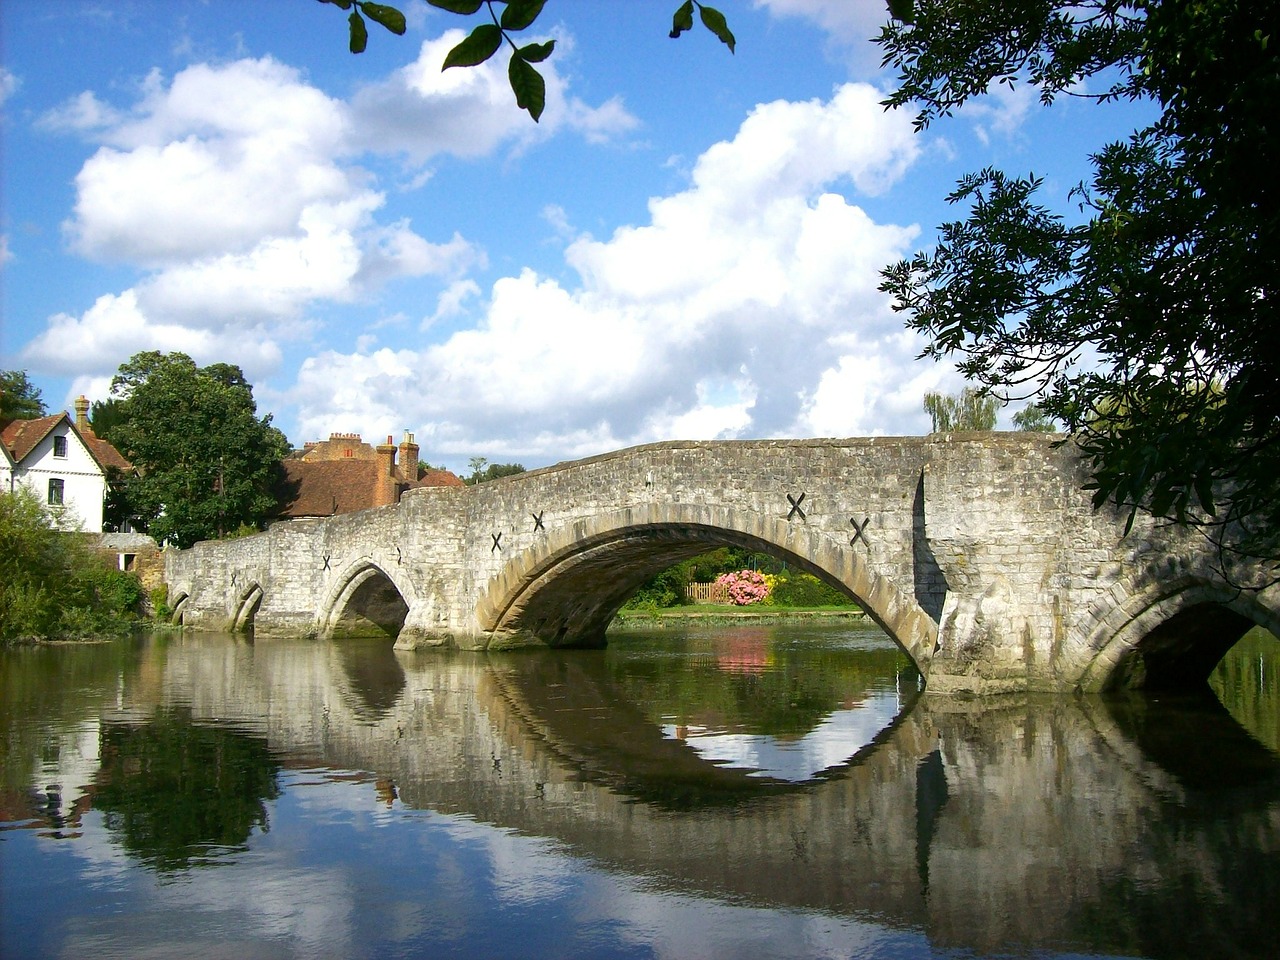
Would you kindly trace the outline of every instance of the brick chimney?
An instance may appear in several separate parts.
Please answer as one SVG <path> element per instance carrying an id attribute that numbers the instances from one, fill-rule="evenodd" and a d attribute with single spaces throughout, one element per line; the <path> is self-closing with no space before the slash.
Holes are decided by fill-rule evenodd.
<path id="1" fill-rule="evenodd" d="M 414 434 L 406 431 L 404 437 L 399 446 L 399 463 L 401 478 L 406 481 L 415 482 L 418 478 L 419 447 L 414 440 Z"/>
<path id="2" fill-rule="evenodd" d="M 81 395 L 75 401 L 75 421 L 77 429 L 83 434 L 92 432 L 89 424 L 88 415 L 90 404 L 85 396 Z"/>
<path id="3" fill-rule="evenodd" d="M 375 506 L 382 506 L 391 505 L 397 503 L 398 479 L 396 475 L 396 457 L 397 449 L 393 442 L 393 437 L 389 435 L 386 439 L 386 443 L 376 447 L 377 463 L 377 487 L 375 491 Z"/>

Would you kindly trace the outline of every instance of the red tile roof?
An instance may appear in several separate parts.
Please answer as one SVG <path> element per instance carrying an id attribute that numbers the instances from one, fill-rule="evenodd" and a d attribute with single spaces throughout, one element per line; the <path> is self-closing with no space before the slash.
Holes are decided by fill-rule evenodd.
<path id="1" fill-rule="evenodd" d="M 375 461 L 361 460 L 308 461 L 287 459 L 281 463 L 285 474 L 285 488 L 281 497 L 281 516 L 290 519 L 327 516 L 358 511 L 375 506 L 379 466 Z"/>
<path id="2" fill-rule="evenodd" d="M 21 462 L 64 418 L 69 420 L 66 413 L 27 420 L 20 419 L 7 422 L 0 430 L 0 437 L 15 462 Z"/>
<path id="3" fill-rule="evenodd" d="M 114 468 L 126 473 L 132 470 L 132 464 L 108 441 L 98 438 L 91 428 L 86 430 L 78 430 L 81 438 L 103 468 Z"/>
<path id="4" fill-rule="evenodd" d="M 93 457 L 104 470 L 112 466 L 124 472 L 132 471 L 132 465 L 107 441 L 97 438 L 91 428 L 79 430 L 66 412 L 28 420 L 20 419 L 12 420 L 0 426 L 0 438 L 15 463 L 20 463 L 65 419 L 70 427 L 82 441 Z"/>
<path id="5" fill-rule="evenodd" d="M 310 461 L 289 458 L 281 462 L 286 479 L 281 494 L 281 517 L 291 519 L 322 517 L 353 512 L 375 507 L 380 465 L 376 460 L 347 459 Z M 399 479 L 397 495 L 407 489 L 419 487 L 459 487 L 464 485 L 460 478 L 446 470 L 427 470 L 414 482 Z"/>

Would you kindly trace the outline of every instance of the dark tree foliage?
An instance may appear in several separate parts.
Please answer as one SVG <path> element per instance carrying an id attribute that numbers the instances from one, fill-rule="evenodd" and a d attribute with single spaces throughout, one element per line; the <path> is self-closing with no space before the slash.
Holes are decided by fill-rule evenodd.
<path id="1" fill-rule="evenodd" d="M 554 51 L 556 40 L 520 44 L 516 35 L 533 27 L 548 0 L 426 0 L 430 5 L 444 11 L 468 17 L 479 14 L 485 19 L 446 55 L 443 68 L 475 66 L 488 61 L 506 44 L 511 50 L 508 66 L 509 82 L 519 108 L 527 111 L 533 120 L 538 121 L 545 107 L 545 81 L 534 65 L 547 60 Z M 319 0 L 348 12 L 349 49 L 354 53 L 364 52 L 368 42 L 367 17 L 398 36 L 406 32 L 406 18 L 398 8 L 365 0 Z M 671 39 L 693 29 L 695 10 L 703 25 L 733 52 L 737 42 L 720 11 L 694 0 L 684 0 L 672 17 Z"/>
<path id="2" fill-rule="evenodd" d="M 112 429 L 112 441 L 133 464 L 137 475 L 128 478 L 125 489 L 130 515 L 140 518 L 155 539 L 182 547 L 246 526 L 258 528 L 275 514 L 280 461 L 290 451 L 286 437 L 271 424 L 271 416 L 257 417 L 252 389 L 237 366 L 218 363 L 201 369 L 184 353 L 141 352 L 122 365 L 112 384 L 113 395 L 123 402 L 123 421 Z"/>
<path id="3" fill-rule="evenodd" d="M 30 382 L 26 372 L 21 370 L 0 371 L 0 423 L 13 419 L 34 419 L 47 415 L 47 410 L 42 398 L 42 392 Z"/>
<path id="4" fill-rule="evenodd" d="M 92 403 L 89 415 L 90 425 L 94 433 L 98 438 L 112 442 L 113 431 L 125 418 L 123 401 L 113 396 L 103 401 L 96 401 Z"/>
<path id="5" fill-rule="evenodd" d="M 969 207 L 968 218 L 941 225 L 937 247 L 885 269 L 883 286 L 912 327 L 929 337 L 928 356 L 956 355 L 966 376 L 1002 397 L 1037 395 L 1041 411 L 1065 425 L 1092 464 L 1095 506 L 1111 500 L 1125 510 L 1203 526 L 1222 547 L 1280 559 L 1280 395 L 1276 344 L 1280 233 L 1276 177 L 1280 146 L 1274 111 L 1280 99 L 1280 8 L 1271 0 L 1085 0 L 1071 3 L 1028 0 L 959 6 L 951 0 L 901 0 L 879 38 L 886 62 L 902 72 L 888 106 L 914 105 L 921 128 L 998 83 L 1035 85 L 1044 103 L 1072 94 L 1088 79 L 1099 104 L 1125 99 L 1153 103 L 1160 115 L 1154 123 L 1092 156 L 1093 178 L 1074 190 L 1084 222 L 1070 223 L 1036 200 L 1042 181 L 989 169 L 963 177 L 949 200 Z"/>

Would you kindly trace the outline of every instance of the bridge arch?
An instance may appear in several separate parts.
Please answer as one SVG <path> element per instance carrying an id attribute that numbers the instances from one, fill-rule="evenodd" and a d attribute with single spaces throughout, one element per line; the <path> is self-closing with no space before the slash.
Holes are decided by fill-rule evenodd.
<path id="1" fill-rule="evenodd" d="M 189 595 L 185 590 L 178 593 L 174 599 L 170 615 L 170 623 L 174 625 L 183 625 L 187 606 L 189 599 Z"/>
<path id="2" fill-rule="evenodd" d="M 548 533 L 542 540 L 513 557 L 489 583 L 475 610 L 480 628 L 490 635 L 490 648 L 532 641 L 549 646 L 603 646 L 605 629 L 622 605 L 645 580 L 666 567 L 717 546 L 728 544 L 775 554 L 849 593 L 925 672 L 936 643 L 937 625 L 909 594 L 875 571 L 859 551 L 804 526 L 754 512 L 700 504 L 654 503 L 586 518 Z"/>
<path id="3" fill-rule="evenodd" d="M 1141 687 L 1154 689 L 1195 687 L 1205 681 L 1223 655 L 1253 626 L 1261 626 L 1280 636 L 1280 607 L 1255 591 L 1247 591 L 1202 573 L 1177 569 L 1176 561 L 1146 568 L 1121 600 L 1095 606 L 1086 621 L 1095 625 L 1082 642 L 1093 652 L 1076 686 L 1081 690 L 1092 691 Z"/>
<path id="4" fill-rule="evenodd" d="M 328 638 L 347 636 L 397 637 L 408 614 L 411 594 L 381 565 L 368 555 L 351 562 L 336 580 L 321 609 L 320 621 L 323 635 Z"/>
<path id="5" fill-rule="evenodd" d="M 232 631 L 238 633 L 245 633 L 251 631 L 253 627 L 254 619 L 263 599 L 263 589 L 257 581 L 251 581 L 240 593 L 236 602 L 236 611 L 231 621 Z"/>

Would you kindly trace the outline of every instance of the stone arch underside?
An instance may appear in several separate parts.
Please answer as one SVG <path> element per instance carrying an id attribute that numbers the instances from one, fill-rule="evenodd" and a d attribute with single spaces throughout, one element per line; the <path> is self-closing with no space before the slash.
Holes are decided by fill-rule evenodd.
<path id="1" fill-rule="evenodd" d="M 403 626 L 409 610 L 409 605 L 398 586 L 380 566 L 370 560 L 364 560 L 353 563 L 347 575 L 331 593 L 323 618 L 324 634 L 328 637 L 379 637 L 396 638 Z"/>
<path id="2" fill-rule="evenodd" d="M 248 632 L 253 629 L 254 619 L 263 599 L 263 590 L 257 582 L 251 582 L 241 593 L 237 600 L 235 613 L 232 619 L 232 630 L 237 633 Z"/>
<path id="3" fill-rule="evenodd" d="M 556 532 L 511 560 L 488 586 L 477 607 L 478 624 L 490 637 L 489 648 L 532 643 L 549 646 L 604 646 L 606 628 L 626 600 L 650 577 L 671 565 L 720 545 L 735 545 L 780 557 L 850 594 L 925 672 L 937 638 L 937 626 L 910 595 L 871 569 L 859 552 L 814 530 L 782 520 L 734 510 L 716 510 L 700 505 L 660 504 L 589 518 Z"/>
<path id="4" fill-rule="evenodd" d="M 190 598 L 189 594 L 184 591 L 177 594 L 175 598 L 171 609 L 170 620 L 171 624 L 176 625 L 183 625 L 187 605 Z"/>
<path id="5" fill-rule="evenodd" d="M 1280 636 L 1280 608 L 1263 595 L 1197 575 L 1166 573 L 1149 574 L 1120 602 L 1089 619 L 1096 625 L 1084 642 L 1093 653 L 1076 685 L 1080 690 L 1093 691 L 1128 689 L 1192 689 L 1202 686 L 1223 655 L 1252 627 L 1261 626 Z"/>

